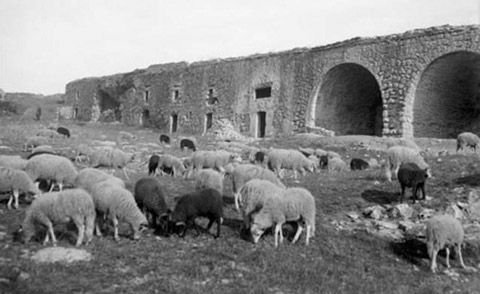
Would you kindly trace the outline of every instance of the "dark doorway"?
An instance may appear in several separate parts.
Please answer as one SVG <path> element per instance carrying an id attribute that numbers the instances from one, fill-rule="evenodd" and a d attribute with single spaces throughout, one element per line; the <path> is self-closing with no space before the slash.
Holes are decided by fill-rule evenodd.
<path id="1" fill-rule="evenodd" d="M 172 114 L 171 117 L 171 133 L 173 133 L 177 132 L 178 115 L 176 114 Z"/>
<path id="2" fill-rule="evenodd" d="M 213 113 L 207 113 L 205 117 L 205 131 L 210 130 L 208 129 L 212 128 L 213 120 Z"/>
<path id="3" fill-rule="evenodd" d="M 259 138 L 263 138 L 265 137 L 266 121 L 266 112 L 262 111 L 261 111 L 257 113 L 257 137 Z"/>

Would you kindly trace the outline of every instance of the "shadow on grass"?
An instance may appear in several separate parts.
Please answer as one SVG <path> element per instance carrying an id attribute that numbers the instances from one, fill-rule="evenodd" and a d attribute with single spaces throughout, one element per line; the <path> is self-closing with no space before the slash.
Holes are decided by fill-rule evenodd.
<path id="1" fill-rule="evenodd" d="M 363 199 L 369 202 L 372 202 L 381 205 L 390 204 L 394 202 L 398 201 L 399 197 L 398 193 L 395 193 L 378 190 L 365 190 L 361 195 Z"/>
<path id="2" fill-rule="evenodd" d="M 428 256 L 426 248 L 425 243 L 417 239 L 413 238 L 409 238 L 399 242 L 391 242 L 390 247 L 394 254 L 405 260 L 409 261 L 409 262 L 418 266 L 423 266 L 426 264 L 422 261 L 426 258 L 428 259 Z"/>
<path id="3" fill-rule="evenodd" d="M 463 177 L 458 178 L 454 181 L 455 183 L 456 184 L 473 186 L 475 187 L 480 186 L 480 173 L 478 173 L 476 174 L 470 175 Z"/>

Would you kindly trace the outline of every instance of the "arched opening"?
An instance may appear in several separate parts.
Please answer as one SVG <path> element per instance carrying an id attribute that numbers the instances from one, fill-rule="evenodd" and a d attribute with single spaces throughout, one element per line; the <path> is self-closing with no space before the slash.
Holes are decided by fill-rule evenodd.
<path id="1" fill-rule="evenodd" d="M 178 116 L 176 113 L 172 113 L 170 119 L 170 133 L 175 133 L 177 132 Z"/>
<path id="2" fill-rule="evenodd" d="M 367 69 L 360 65 L 352 63 L 346 63 L 335 67 L 328 71 L 320 88 L 317 99 L 318 100 L 315 112 L 315 125 L 331 130 L 335 131 L 336 135 L 365 135 L 382 136 L 382 115 L 383 107 L 380 89 L 375 77 Z"/>
<path id="3" fill-rule="evenodd" d="M 107 113 L 107 116 L 111 116 L 111 119 L 118 121 L 121 121 L 122 115 L 120 109 L 120 102 L 115 99 L 111 97 L 109 93 L 101 89 L 97 91 L 98 102 L 99 101 L 100 112 L 105 113 Z"/>
<path id="4" fill-rule="evenodd" d="M 416 90 L 413 107 L 413 128 L 415 137 L 455 138 L 460 132 L 467 131 L 480 133 L 480 54 L 463 51 L 447 54 L 435 60 L 426 68 L 421 77 Z"/>

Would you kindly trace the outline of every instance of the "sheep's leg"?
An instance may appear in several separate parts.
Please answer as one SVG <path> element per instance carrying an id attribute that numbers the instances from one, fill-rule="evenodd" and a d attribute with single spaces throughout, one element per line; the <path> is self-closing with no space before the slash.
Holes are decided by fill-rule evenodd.
<path id="1" fill-rule="evenodd" d="M 299 238 L 303 229 L 303 227 L 298 223 L 297 227 L 298 225 L 298 227 L 295 235 L 292 241 L 292 244 L 296 242 L 297 242 L 297 241 Z M 307 232 L 308 234 L 308 229 Z"/>
<path id="2" fill-rule="evenodd" d="M 278 223 L 275 225 L 274 234 L 274 241 L 275 247 L 278 247 L 278 237 L 281 233 L 281 229 L 282 225 Z M 283 238 L 282 236 L 281 241 Z"/>
<path id="3" fill-rule="evenodd" d="M 59 189 L 59 191 L 62 191 L 63 189 L 63 183 L 59 182 L 61 183 L 58 183 Z"/>
<path id="4" fill-rule="evenodd" d="M 306 226 L 306 245 L 310 244 L 309 243 L 309 239 L 314 235 L 310 232 L 312 232 L 312 226 L 307 223 Z"/>
<path id="5" fill-rule="evenodd" d="M 52 239 L 53 246 L 56 246 L 57 245 L 57 241 L 55 236 L 52 223 L 49 220 L 47 226 L 48 230 L 47 235 L 50 234 Z"/>
<path id="6" fill-rule="evenodd" d="M 221 228 L 222 218 L 218 218 L 216 221 L 217 225 L 217 233 L 216 238 L 220 237 L 221 232 Z"/>
<path id="7" fill-rule="evenodd" d="M 55 184 L 53 182 L 50 187 L 49 192 L 52 192 L 54 188 Z"/>
<path id="8" fill-rule="evenodd" d="M 19 200 L 19 191 L 18 189 L 14 189 L 7 204 L 7 209 L 11 210 L 12 203 L 13 201 L 13 205 L 14 209 L 18 209 L 19 205 L 18 198 Z"/>
<path id="9" fill-rule="evenodd" d="M 431 268 L 430 266 L 432 273 L 436 273 L 437 268 L 436 257 L 437 259 L 438 250 L 434 249 L 432 253 L 431 260 Z"/>
<path id="10" fill-rule="evenodd" d="M 121 168 L 124 175 L 127 180 L 130 180 L 130 178 L 129 178 L 125 167 Z"/>
<path id="11" fill-rule="evenodd" d="M 417 197 L 417 192 L 418 190 L 417 185 L 413 185 L 415 186 L 412 189 L 412 194 L 413 204 L 415 204 Z"/>
<path id="12" fill-rule="evenodd" d="M 450 250 L 447 246 L 445 249 L 446 249 L 446 262 L 447 268 L 450 268 L 449 255 L 450 257 Z"/>
<path id="13" fill-rule="evenodd" d="M 401 190 L 400 203 L 403 203 L 403 199 L 405 194 L 405 188 L 406 188 L 404 184 L 401 184 Z"/>
<path id="14" fill-rule="evenodd" d="M 114 240 L 118 242 L 120 239 L 118 233 L 118 220 L 116 216 L 114 216 L 113 215 L 112 220 L 114 227 Z"/>
<path id="15" fill-rule="evenodd" d="M 234 193 L 234 198 L 236 211 L 239 211 L 240 210 L 239 206 L 240 198 L 240 193 L 236 192 L 238 193 Z"/>
<path id="16" fill-rule="evenodd" d="M 92 241 L 93 237 L 93 233 L 95 225 L 95 217 L 93 216 L 87 216 L 85 219 L 86 225 L 85 232 L 86 240 L 87 238 L 86 243 L 87 245 Z"/>
<path id="17" fill-rule="evenodd" d="M 456 246 L 457 252 L 457 254 L 459 258 L 460 263 L 463 269 L 467 269 L 467 268 L 464 263 L 461 250 L 461 244 L 457 244 Z"/>
<path id="18" fill-rule="evenodd" d="M 79 246 L 82 244 L 84 236 L 85 228 L 85 226 L 81 218 L 80 220 L 76 219 L 73 219 L 73 221 L 75 224 L 78 230 L 78 233 L 76 242 L 75 246 Z"/>
<path id="19" fill-rule="evenodd" d="M 296 169 L 293 169 L 294 174 L 294 178 L 296 181 L 298 177 L 298 173 Z"/>

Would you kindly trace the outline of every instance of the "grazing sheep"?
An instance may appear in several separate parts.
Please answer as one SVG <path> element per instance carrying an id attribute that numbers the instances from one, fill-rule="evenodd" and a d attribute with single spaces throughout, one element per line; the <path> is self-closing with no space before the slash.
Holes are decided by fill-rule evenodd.
<path id="1" fill-rule="evenodd" d="M 135 140 L 136 138 L 136 136 L 128 132 L 124 131 L 120 131 L 117 136 L 117 140 Z"/>
<path id="2" fill-rule="evenodd" d="M 90 162 L 90 157 L 94 152 L 94 150 L 87 145 L 83 143 L 82 144 L 76 145 L 74 150 L 75 154 L 75 160 L 77 163 L 81 163 L 81 158 L 84 157 L 86 158 L 86 162 Z"/>
<path id="3" fill-rule="evenodd" d="M 328 155 L 325 154 L 325 155 L 320 156 L 319 159 L 319 168 L 322 169 L 327 169 L 328 165 L 328 161 L 329 161 Z"/>
<path id="4" fill-rule="evenodd" d="M 204 169 L 198 172 L 196 176 L 195 183 L 195 189 L 197 190 L 211 188 L 216 190 L 221 194 L 219 195 L 223 195 L 223 178 L 221 174 L 215 170 L 210 168 L 208 169 Z"/>
<path id="5" fill-rule="evenodd" d="M 315 150 L 312 148 L 307 148 L 299 147 L 298 150 L 306 157 L 308 157 L 312 155 L 315 155 Z"/>
<path id="6" fill-rule="evenodd" d="M 242 158 L 238 155 L 224 150 L 218 150 L 216 151 L 197 151 L 192 154 L 192 158 L 193 168 L 198 171 L 204 168 L 213 168 L 218 170 L 223 173 L 225 173 L 224 166 L 231 162 L 240 162 Z"/>
<path id="7" fill-rule="evenodd" d="M 0 155 L 0 166 L 10 167 L 11 168 L 19 170 L 24 170 L 26 166 L 27 162 L 28 161 L 24 159 L 19 155 Z"/>
<path id="8" fill-rule="evenodd" d="M 51 139 L 52 140 L 56 140 L 54 139 L 60 138 L 60 134 L 57 132 L 53 130 L 47 129 L 41 129 L 43 130 L 39 130 L 36 135 L 39 136 Z"/>
<path id="9" fill-rule="evenodd" d="M 163 231 L 168 233 L 168 228 L 165 221 L 161 221 L 169 214 L 169 210 L 165 201 L 165 197 L 167 196 L 166 192 L 163 186 L 156 180 L 152 178 L 140 178 L 136 183 L 134 189 L 134 197 L 137 204 L 140 209 L 145 215 L 150 214 L 152 220 L 152 224 L 156 229 L 160 223 Z"/>
<path id="10" fill-rule="evenodd" d="M 40 136 L 34 136 L 26 138 L 26 141 L 23 146 L 23 151 L 26 152 L 38 146 L 48 144 L 48 142 L 47 138 Z"/>
<path id="11" fill-rule="evenodd" d="M 32 152 L 32 153 L 28 155 L 26 159 L 28 160 L 36 156 L 43 154 L 48 154 L 61 156 L 53 152 L 44 150 L 45 151 L 40 151 Z"/>
<path id="12" fill-rule="evenodd" d="M 192 150 L 193 152 L 197 151 L 197 147 L 195 146 L 198 146 L 196 139 L 191 137 L 187 137 L 189 138 L 182 138 L 179 140 L 180 148 L 181 150 L 188 149 Z"/>
<path id="13" fill-rule="evenodd" d="M 269 168 L 276 172 L 279 177 L 283 179 L 283 169 L 289 169 L 293 170 L 294 174 L 294 179 L 297 179 L 298 176 L 297 171 L 304 175 L 306 170 L 313 173 L 315 169 L 315 163 L 310 160 L 304 156 L 301 152 L 297 150 L 285 149 L 271 149 L 268 153 L 268 164 Z"/>
<path id="14" fill-rule="evenodd" d="M 186 170 L 184 165 L 182 161 L 178 158 L 172 155 L 168 154 L 163 154 L 159 156 L 158 168 L 161 172 L 162 175 L 165 175 L 165 170 L 170 170 L 172 171 L 172 175 L 175 177 L 180 176 L 178 175 L 184 176 Z"/>
<path id="15" fill-rule="evenodd" d="M 264 165 L 267 163 L 268 157 L 264 152 L 260 151 L 259 151 L 255 153 L 254 158 L 254 162 L 252 163 L 263 166 Z"/>
<path id="16" fill-rule="evenodd" d="M 388 148 L 386 152 L 386 159 L 385 163 L 386 173 L 386 177 L 388 181 L 392 181 L 392 174 L 394 178 L 396 178 L 401 164 L 411 162 L 416 164 L 422 169 L 428 169 L 429 167 L 426 163 L 423 158 L 418 151 L 408 147 L 402 146 L 393 146 Z M 428 176 L 431 177 L 430 170 L 428 170 Z"/>
<path id="17" fill-rule="evenodd" d="M 321 157 L 327 155 L 328 157 L 328 152 L 322 149 L 318 148 L 314 150 L 314 155 L 315 155 L 320 158 Z"/>
<path id="18" fill-rule="evenodd" d="M 96 229 L 97 235 L 101 235 L 99 222 L 103 219 L 104 216 L 112 221 L 114 226 L 114 240 L 119 241 L 118 228 L 119 220 L 128 223 L 133 233 L 133 239 L 137 241 L 140 237 L 140 233 L 148 223 L 147 219 L 142 213 L 136 203 L 133 194 L 124 188 L 120 187 L 116 183 L 112 183 L 109 179 L 98 183 L 94 185 L 91 193 L 97 214 Z"/>
<path id="19" fill-rule="evenodd" d="M 160 156 L 155 154 L 149 158 L 148 169 L 148 173 L 149 175 L 153 174 L 156 175 L 156 170 L 157 170 L 160 159 Z"/>
<path id="20" fill-rule="evenodd" d="M 75 167 L 72 162 L 68 159 L 64 157 L 50 154 L 40 154 L 28 160 L 25 170 L 29 176 L 34 182 L 39 179 L 54 180 L 58 185 L 60 190 L 62 190 L 64 185 L 73 186 L 78 173 Z"/>
<path id="21" fill-rule="evenodd" d="M 169 136 L 164 134 L 161 134 L 159 138 L 160 143 L 163 143 L 168 145 L 169 143 L 170 145 L 171 140 Z"/>
<path id="22" fill-rule="evenodd" d="M 281 230 L 284 223 L 288 221 L 296 221 L 298 224 L 298 229 L 292 241 L 293 244 L 297 241 L 303 229 L 301 225 L 302 221 L 306 224 L 306 245 L 308 245 L 310 237 L 315 235 L 315 217 L 316 213 L 315 200 L 311 193 L 306 189 L 298 187 L 293 187 L 282 190 L 281 195 L 276 194 L 272 195 L 270 199 L 259 205 L 252 211 L 250 217 L 252 222 L 250 230 L 254 244 L 256 244 L 267 228 L 275 226 L 274 232 L 275 240 L 275 247 L 278 247 L 278 236 L 280 236 L 280 243 L 284 242 Z"/>
<path id="23" fill-rule="evenodd" d="M 217 224 L 217 233 L 215 237 L 216 238 L 220 237 L 221 229 L 221 224 L 223 221 L 223 199 L 221 194 L 215 189 L 202 189 L 184 195 L 179 198 L 171 215 L 171 221 L 177 226 L 182 225 L 184 228 L 179 235 L 180 237 L 184 237 L 186 231 L 189 226 L 193 226 L 199 236 L 198 228 L 195 223 L 195 219 L 198 217 L 205 217 L 209 219 L 209 222 L 207 226 L 207 231 L 209 231 L 215 221 Z"/>
<path id="24" fill-rule="evenodd" d="M 351 170 L 364 170 L 369 168 L 369 163 L 366 161 L 362 159 L 358 158 L 353 158 L 350 162 L 350 166 Z"/>
<path id="25" fill-rule="evenodd" d="M 93 154 L 90 155 L 90 163 L 92 167 L 99 167 L 101 166 L 121 169 L 126 179 L 130 180 L 126 171 L 126 165 L 133 161 L 135 157 L 134 153 L 125 152 L 121 150 L 117 149 L 106 149 L 104 150 L 94 150 Z"/>
<path id="26" fill-rule="evenodd" d="M 328 172 L 339 171 L 339 172 L 348 170 L 347 164 L 340 158 L 338 157 L 330 157 L 328 160 Z"/>
<path id="27" fill-rule="evenodd" d="M 449 247 L 455 247 L 462 268 L 467 269 L 472 269 L 465 266 L 462 256 L 461 248 L 464 236 L 464 231 L 461 222 L 450 215 L 437 215 L 426 221 L 426 244 L 429 257 L 431 260 L 431 265 L 430 270 L 436 274 L 437 266 L 436 260 L 438 252 L 444 248 L 446 249 L 446 264 L 449 269 L 450 267 L 449 259 L 450 251 Z"/>
<path id="28" fill-rule="evenodd" d="M 91 193 L 93 189 L 94 185 L 100 182 L 108 180 L 111 183 L 116 183 L 120 187 L 125 188 L 125 182 L 121 179 L 112 175 L 106 173 L 101 170 L 93 168 L 85 168 L 79 171 L 73 185 L 78 188 L 84 188 L 87 192 Z"/>
<path id="29" fill-rule="evenodd" d="M 30 193 L 34 195 L 40 194 L 40 190 L 36 187 L 32 180 L 28 177 L 27 173 L 21 170 L 13 169 L 9 167 L 0 166 L 0 192 L 11 192 L 11 195 L 7 204 L 7 209 L 11 209 L 13 204 L 14 209 L 19 209 L 19 196 L 21 192 L 26 194 Z"/>
<path id="30" fill-rule="evenodd" d="M 273 195 L 280 195 L 285 188 L 284 186 L 280 186 L 270 181 L 263 179 L 252 179 L 243 185 L 239 191 L 239 202 L 241 209 L 244 226 L 245 229 L 249 229 L 251 221 L 250 216 L 251 214 L 258 205 L 262 205 L 266 201 Z"/>
<path id="31" fill-rule="evenodd" d="M 320 168 L 320 158 L 319 158 L 315 155 L 311 155 L 307 157 L 309 158 L 308 159 L 312 161 L 314 164 L 314 172 L 318 172 Z"/>
<path id="32" fill-rule="evenodd" d="M 428 177 L 427 169 L 420 169 L 417 164 L 413 163 L 402 163 L 399 169 L 398 174 L 398 180 L 401 186 L 401 192 L 400 203 L 403 203 L 404 196 L 406 187 L 412 187 L 412 194 L 413 202 L 414 204 L 417 198 L 418 189 L 422 190 L 422 199 L 425 199 L 425 182 Z"/>
<path id="33" fill-rule="evenodd" d="M 25 218 L 22 224 L 22 238 L 24 242 L 28 242 L 35 235 L 37 223 L 48 228 L 44 244 L 48 242 L 50 236 L 55 247 L 57 242 L 52 225 L 73 221 L 78 230 L 78 236 L 76 242 L 76 246 L 81 245 L 85 234 L 87 244 L 91 242 L 93 235 L 95 215 L 95 207 L 92 198 L 87 192 L 82 189 L 70 189 L 59 192 L 46 193 L 34 200 L 27 210 Z"/>
<path id="34" fill-rule="evenodd" d="M 475 153 L 477 147 L 480 143 L 480 139 L 477 135 L 470 132 L 463 132 L 457 136 L 457 152 L 458 154 L 459 150 L 464 150 L 465 147 L 470 147 Z"/>
<path id="35" fill-rule="evenodd" d="M 65 137 L 70 138 L 71 135 L 69 129 L 68 129 L 64 127 L 59 127 L 56 129 L 57 133 L 58 133 L 64 136 Z"/>
<path id="36" fill-rule="evenodd" d="M 231 175 L 232 181 L 232 186 L 235 202 L 235 208 L 239 211 L 240 198 L 241 196 L 240 191 L 245 184 L 251 180 L 256 179 L 265 180 L 270 182 L 281 188 L 285 188 L 284 184 L 280 180 L 273 172 L 267 169 L 260 166 L 249 164 L 240 165 L 234 169 Z"/>

